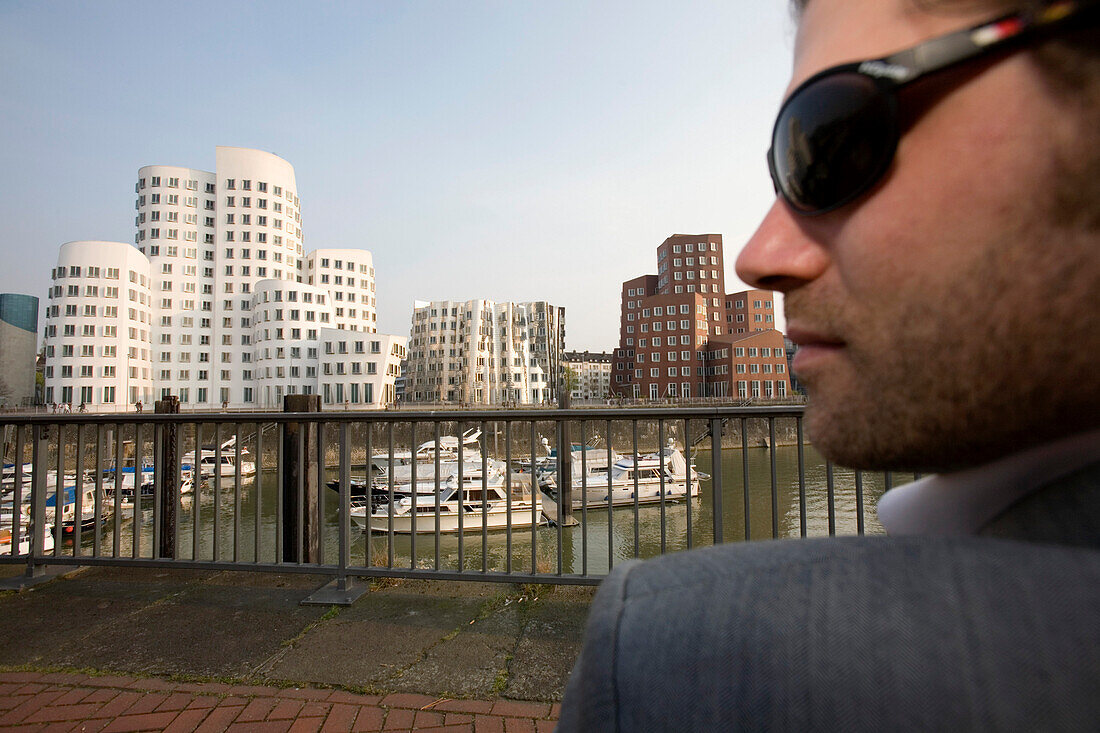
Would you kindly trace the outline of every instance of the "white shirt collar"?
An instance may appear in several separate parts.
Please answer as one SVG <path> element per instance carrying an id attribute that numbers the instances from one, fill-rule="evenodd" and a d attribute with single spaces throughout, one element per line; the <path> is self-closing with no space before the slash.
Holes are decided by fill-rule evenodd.
<path id="1" fill-rule="evenodd" d="M 1031 448 L 974 468 L 945 474 L 935 474 L 885 492 L 877 505 L 878 518 L 890 535 L 973 535 L 1010 505 L 1038 488 L 1100 458 L 1100 429 Z"/>

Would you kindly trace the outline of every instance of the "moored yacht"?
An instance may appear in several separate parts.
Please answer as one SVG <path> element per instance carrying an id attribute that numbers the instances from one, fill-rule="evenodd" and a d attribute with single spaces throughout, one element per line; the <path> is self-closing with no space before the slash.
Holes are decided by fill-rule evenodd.
<path id="1" fill-rule="evenodd" d="M 610 466 L 589 466 L 587 473 L 582 474 L 581 465 L 575 457 L 572 466 L 572 505 L 574 509 L 606 507 L 609 503 L 614 506 L 658 503 L 676 501 L 698 496 L 700 478 L 710 477 L 695 471 L 671 439 L 663 451 L 642 456 L 621 456 Z M 543 490 L 548 503 L 557 503 L 557 484 L 555 476 Z"/>
<path id="2" fill-rule="evenodd" d="M 431 493 L 420 493 L 403 495 L 391 505 L 387 502 L 374 507 L 368 518 L 366 505 L 352 508 L 350 515 L 357 525 L 379 532 L 411 533 L 458 532 L 479 532 L 483 530 L 528 527 L 544 522 L 539 494 L 531 494 L 530 486 L 521 482 L 512 482 L 510 499 L 503 462 L 491 461 L 488 474 L 483 474 L 480 468 L 464 474 L 460 483 L 456 472 L 449 475 L 438 486 L 438 510 L 434 486 Z"/>

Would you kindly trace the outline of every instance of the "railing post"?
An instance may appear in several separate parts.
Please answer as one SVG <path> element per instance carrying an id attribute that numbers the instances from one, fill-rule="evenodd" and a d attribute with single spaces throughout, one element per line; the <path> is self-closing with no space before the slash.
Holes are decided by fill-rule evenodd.
<path id="1" fill-rule="evenodd" d="M 283 562 L 316 563 L 320 554 L 320 528 L 317 523 L 317 512 L 318 500 L 317 464 L 319 460 L 316 437 L 319 429 L 319 422 L 290 422 L 286 424 L 283 441 L 284 449 L 284 461 L 281 467 L 281 502 L 283 509 Z M 284 400 L 284 413 L 321 413 L 321 395 L 285 395 Z M 304 557 L 298 555 L 297 529 L 301 523 L 303 533 Z M 303 501 L 299 502 L 299 491 L 304 492 Z"/>
<path id="2" fill-rule="evenodd" d="M 36 575 L 36 559 L 44 553 L 43 547 L 46 530 L 45 520 L 46 487 L 49 468 L 48 454 L 49 450 L 49 425 L 34 425 L 32 453 L 33 469 L 31 484 L 32 519 L 31 528 L 32 535 L 27 573 L 28 577 Z M 58 501 L 55 510 L 55 523 L 60 522 L 63 512 L 62 501 Z M 63 486 L 63 476 L 58 476 L 57 481 L 59 486 Z M 59 444 L 58 451 L 62 450 Z"/>
<path id="3" fill-rule="evenodd" d="M 32 452 L 33 474 L 31 478 L 31 504 L 32 518 L 30 551 L 27 560 L 27 568 L 25 574 L 0 580 L 0 590 L 20 590 L 48 580 L 57 575 L 69 571 L 66 566 L 46 566 L 47 559 L 43 558 L 43 545 L 45 533 L 45 521 L 46 483 L 48 470 L 49 430 L 51 426 L 36 424 L 32 426 Z M 20 517 L 16 513 L 13 517 L 12 538 L 13 553 L 17 551 L 15 542 Z M 20 466 L 23 458 L 20 451 L 16 456 L 16 465 Z M 63 512 L 63 507 L 55 510 L 55 517 L 60 517 Z M 13 512 L 19 512 L 18 504 L 14 504 Z M 63 475 L 59 480 L 59 485 L 63 487 Z M 23 441 L 18 441 L 20 448 Z"/>
<path id="4" fill-rule="evenodd" d="M 712 478 L 713 523 L 714 545 L 723 543 L 722 489 L 721 453 L 722 447 L 723 420 L 719 418 L 711 418 L 710 429 L 712 444 Z"/>
<path id="5" fill-rule="evenodd" d="M 348 575 L 350 560 L 351 531 L 350 506 L 350 469 L 351 459 L 348 421 L 341 421 L 339 425 L 338 466 L 340 487 L 339 492 L 338 561 L 336 578 L 320 588 L 302 601 L 300 605 L 350 605 L 367 591 L 367 586 L 357 584 Z M 368 483 L 365 495 L 369 498 L 370 456 L 368 452 L 366 460 Z M 438 539 L 436 545 L 438 551 Z M 367 519 L 369 524 L 369 513 Z"/>
<path id="6" fill-rule="evenodd" d="M 159 441 L 155 461 L 162 481 L 158 489 L 160 500 L 160 531 L 157 552 L 160 558 L 176 559 L 176 540 L 177 508 L 179 504 L 179 470 L 177 450 L 178 423 L 162 424 L 158 433 Z M 170 396 L 155 402 L 155 414 L 180 414 L 180 405 L 178 396 Z M 135 465 L 135 485 L 139 484 L 140 467 Z M 135 491 L 135 497 L 140 494 L 140 486 Z M 197 471 L 197 465 L 193 468 Z"/>
<path id="7" fill-rule="evenodd" d="M 572 481 L 572 447 L 570 431 L 570 427 L 567 420 L 559 417 L 557 424 L 558 428 L 558 453 L 557 457 L 558 495 L 558 515 L 557 520 L 560 526 L 572 526 L 577 523 L 573 516 Z M 558 407 L 563 410 L 571 408 L 571 393 L 564 384 L 558 394 Z M 532 444 L 531 448 L 532 462 L 532 473 L 534 473 L 534 464 L 535 448 Z"/>

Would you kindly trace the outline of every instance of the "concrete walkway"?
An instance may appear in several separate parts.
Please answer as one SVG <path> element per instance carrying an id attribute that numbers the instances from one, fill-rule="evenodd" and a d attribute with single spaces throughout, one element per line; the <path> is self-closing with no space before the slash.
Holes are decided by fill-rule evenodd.
<path id="1" fill-rule="evenodd" d="M 297 730 L 399 730 L 530 731 L 551 730 L 565 682 L 579 648 L 592 588 L 433 581 L 387 581 L 376 584 L 351 607 L 302 606 L 299 602 L 327 580 L 308 575 L 87 567 L 22 592 L 0 592 L 0 728 L 20 730 Z M 21 567 L 1 566 L 0 576 L 21 572 Z"/>

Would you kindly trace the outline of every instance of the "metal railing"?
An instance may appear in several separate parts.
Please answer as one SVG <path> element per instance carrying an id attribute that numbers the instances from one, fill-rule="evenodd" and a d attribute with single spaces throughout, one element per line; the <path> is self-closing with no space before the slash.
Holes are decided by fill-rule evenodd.
<path id="1" fill-rule="evenodd" d="M 403 577 L 595 584 L 617 563 L 700 546 L 752 539 L 880 532 L 872 507 L 879 494 L 906 477 L 847 471 L 821 459 L 806 440 L 800 405 L 760 407 L 662 407 L 449 411 L 325 412 L 2 416 L 5 473 L 0 523 L 10 534 L 0 542 L 0 563 L 25 563 L 30 575 L 46 566 L 121 565 L 313 573 L 331 576 L 341 584 L 353 577 Z M 469 430 L 481 432 L 476 442 L 462 442 Z"/>

